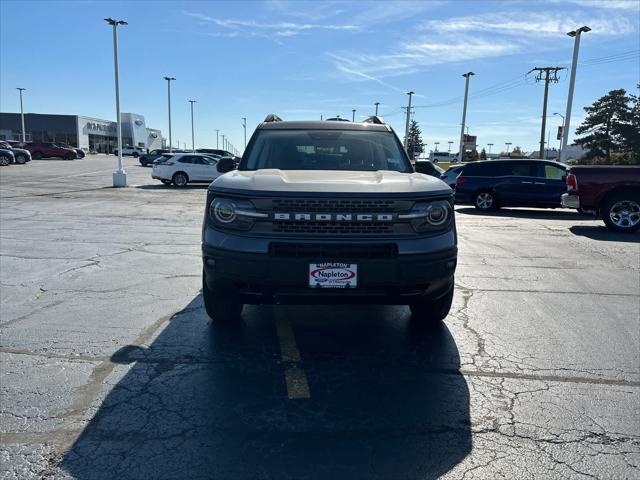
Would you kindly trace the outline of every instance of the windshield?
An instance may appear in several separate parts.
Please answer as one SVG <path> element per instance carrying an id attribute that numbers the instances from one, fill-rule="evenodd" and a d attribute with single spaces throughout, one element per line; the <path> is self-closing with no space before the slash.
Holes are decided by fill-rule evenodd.
<path id="1" fill-rule="evenodd" d="M 376 131 L 297 130 L 283 130 L 277 131 L 261 130 L 252 141 L 240 166 L 240 170 L 274 169 L 289 170 L 329 170 L 366 171 L 389 170 L 409 173 L 413 171 L 398 141 L 393 133 Z"/>

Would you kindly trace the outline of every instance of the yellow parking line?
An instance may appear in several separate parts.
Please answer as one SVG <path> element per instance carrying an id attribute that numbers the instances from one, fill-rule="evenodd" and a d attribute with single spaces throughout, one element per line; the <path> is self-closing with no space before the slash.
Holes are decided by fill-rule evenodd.
<path id="1" fill-rule="evenodd" d="M 290 320 L 281 309 L 276 307 L 276 328 L 280 346 L 282 360 L 286 363 L 285 374 L 285 380 L 289 399 L 306 399 L 310 398 L 310 393 L 305 372 L 298 364 L 301 359 Z"/>

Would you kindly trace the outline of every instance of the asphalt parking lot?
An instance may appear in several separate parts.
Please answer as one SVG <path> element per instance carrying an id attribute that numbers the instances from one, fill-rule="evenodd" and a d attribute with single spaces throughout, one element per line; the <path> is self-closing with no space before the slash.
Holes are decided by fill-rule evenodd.
<path id="1" fill-rule="evenodd" d="M 200 228 L 207 186 L 168 188 L 150 179 L 150 170 L 127 158 L 130 188 L 110 189 L 115 156 L 90 156 L 76 161 L 43 160 L 0 169 L 0 327 L 0 474 L 1 478 L 156 479 L 280 479 L 577 478 L 639 478 L 640 453 L 640 237 L 608 232 L 600 222 L 566 210 L 505 210 L 485 215 L 467 207 L 457 207 L 460 254 L 453 311 L 439 329 L 413 325 L 407 307 L 266 306 L 246 307 L 241 325 L 223 327 L 209 323 L 201 299 Z"/>

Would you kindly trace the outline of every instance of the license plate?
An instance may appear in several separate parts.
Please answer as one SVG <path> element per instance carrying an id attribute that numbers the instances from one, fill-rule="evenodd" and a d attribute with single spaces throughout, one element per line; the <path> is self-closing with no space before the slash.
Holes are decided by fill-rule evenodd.
<path id="1" fill-rule="evenodd" d="M 315 288 L 352 288 L 357 287 L 357 264 L 330 262 L 324 263 L 311 263 L 309 266 L 309 286 Z"/>

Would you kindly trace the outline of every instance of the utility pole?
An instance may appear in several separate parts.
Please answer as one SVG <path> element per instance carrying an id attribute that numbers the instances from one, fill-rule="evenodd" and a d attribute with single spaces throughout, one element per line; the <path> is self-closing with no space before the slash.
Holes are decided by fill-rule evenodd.
<path id="1" fill-rule="evenodd" d="M 566 150 L 570 126 L 571 113 L 575 81 L 581 33 L 585 33 L 591 30 L 588 26 L 583 26 L 576 30 L 567 33 L 568 36 L 575 38 L 572 64 L 569 88 L 563 133 L 560 162 L 566 163 Z"/>
<path id="2" fill-rule="evenodd" d="M 464 151 L 464 134 L 466 118 L 469 82 L 471 76 L 476 75 L 471 71 L 462 75 L 465 79 L 465 91 L 463 109 L 462 124 L 461 126 L 460 143 L 458 155 L 458 162 L 462 162 Z"/>
<path id="3" fill-rule="evenodd" d="M 242 125 L 244 130 L 244 148 L 246 149 L 247 142 L 246 137 L 246 117 L 242 117 L 243 123 Z"/>
<path id="4" fill-rule="evenodd" d="M 405 136 L 404 143 L 405 150 L 408 150 L 409 138 L 409 130 L 411 113 L 411 109 L 412 95 L 416 92 L 410 91 L 407 94 L 409 98 L 408 97 L 408 102 L 406 118 Z"/>
<path id="5" fill-rule="evenodd" d="M 175 79 L 177 78 L 166 76 L 163 78 L 167 81 L 168 93 L 168 110 L 169 132 L 169 149 L 171 153 L 173 151 L 171 123 L 171 94 L 170 85 L 171 81 L 177 80 Z M 178 145 L 178 150 L 179 148 L 179 143 Z"/>
<path id="6" fill-rule="evenodd" d="M 378 108 L 380 104 L 380 102 L 375 102 L 375 116 L 378 116 Z"/>
<path id="7" fill-rule="evenodd" d="M 195 153 L 195 149 L 194 130 L 194 121 L 193 104 L 197 102 L 194 100 L 189 100 L 191 112 L 191 119 L 192 139 L 192 153 Z"/>
<path id="8" fill-rule="evenodd" d="M 24 120 L 23 100 L 23 96 L 22 92 L 26 90 L 26 88 L 24 88 L 18 87 L 17 90 L 19 90 L 20 102 L 21 115 L 22 137 L 22 144 L 26 143 L 25 121 Z"/>
<path id="9" fill-rule="evenodd" d="M 356 109 L 352 109 L 352 121 L 354 124 L 355 120 L 355 117 Z"/>
<path id="10" fill-rule="evenodd" d="M 219 149 L 219 129 L 216 129 L 216 149 Z"/>
<path id="11" fill-rule="evenodd" d="M 118 51 L 118 44 L 117 27 L 120 25 L 129 25 L 125 20 L 117 20 L 110 18 L 104 20 L 113 27 L 114 64 L 115 88 L 116 104 L 117 126 L 117 146 L 118 150 L 117 169 L 112 175 L 113 187 L 127 187 L 127 175 L 123 168 L 122 153 L 122 131 L 120 109 L 119 82 Z"/>
<path id="12" fill-rule="evenodd" d="M 564 69 L 564 67 L 559 67 L 535 67 L 527 73 L 537 72 L 535 80 L 539 82 L 544 80 L 545 84 L 543 106 L 539 153 L 541 159 L 545 155 L 544 151 L 545 141 L 546 121 L 547 115 L 548 90 L 550 82 L 557 83 L 558 79 L 557 72 Z"/>

